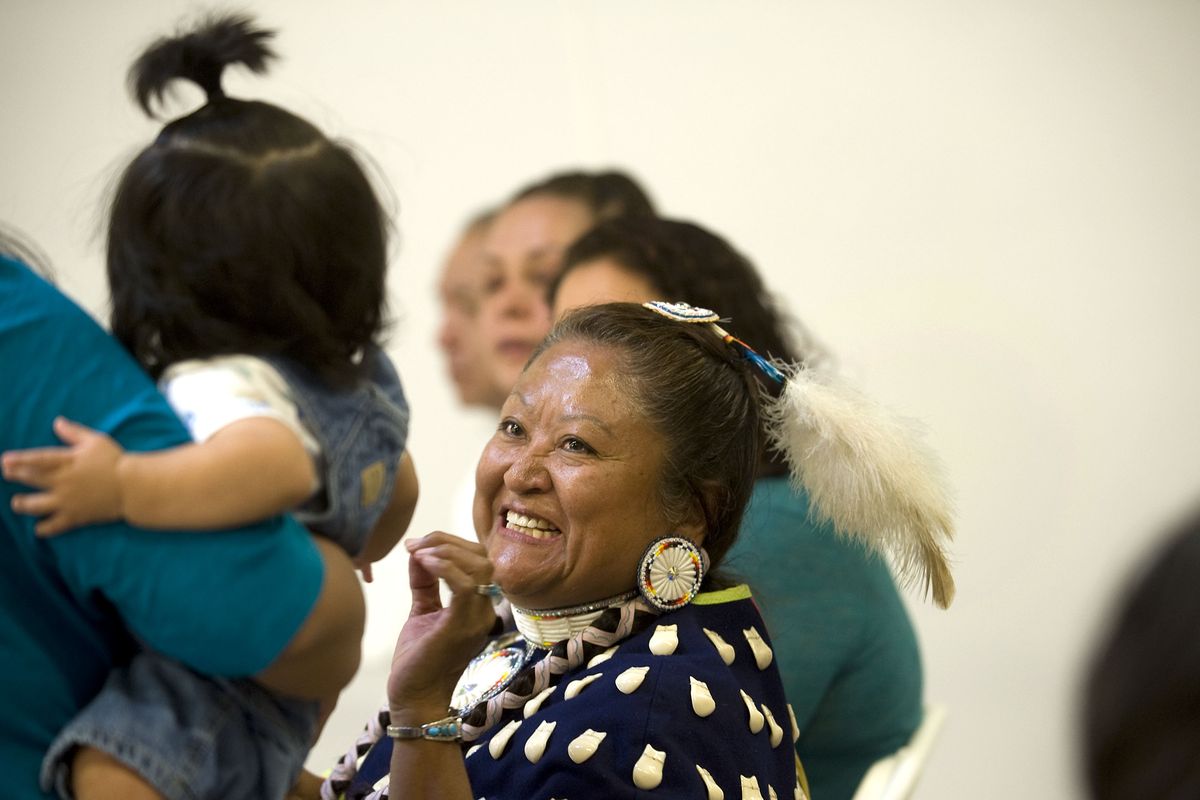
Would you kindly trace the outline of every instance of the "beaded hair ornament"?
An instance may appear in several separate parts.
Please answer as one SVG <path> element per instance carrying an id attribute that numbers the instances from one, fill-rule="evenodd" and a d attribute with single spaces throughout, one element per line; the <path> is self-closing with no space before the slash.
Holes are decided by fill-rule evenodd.
<path id="1" fill-rule="evenodd" d="M 764 396 L 762 414 L 770 445 L 782 453 L 789 467 L 793 486 L 807 494 L 815 522 L 829 522 L 837 533 L 865 544 L 869 549 L 889 555 L 902 584 L 917 587 L 943 609 L 953 601 L 955 588 L 944 547 L 954 534 L 953 512 L 937 458 L 922 442 L 917 426 L 888 412 L 837 377 L 812 369 L 770 361 L 718 325 L 722 320 L 716 312 L 682 303 L 654 301 L 642 304 L 654 312 L 681 323 L 705 325 L 767 378 L 783 387 L 777 396 Z"/>

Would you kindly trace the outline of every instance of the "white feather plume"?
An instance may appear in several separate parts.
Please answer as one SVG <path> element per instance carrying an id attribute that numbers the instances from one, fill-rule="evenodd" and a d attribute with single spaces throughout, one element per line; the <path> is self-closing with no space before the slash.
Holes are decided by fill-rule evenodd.
<path id="1" fill-rule="evenodd" d="M 791 469 L 793 483 L 807 493 L 815 520 L 830 522 L 838 533 L 863 542 L 870 548 L 889 555 L 902 585 L 918 587 L 944 609 L 953 601 L 955 586 L 943 547 L 953 536 L 953 512 L 937 458 L 923 443 L 916 425 L 887 411 L 840 379 L 808 369 L 790 370 L 784 391 L 764 409 L 771 443 L 785 455 Z"/>

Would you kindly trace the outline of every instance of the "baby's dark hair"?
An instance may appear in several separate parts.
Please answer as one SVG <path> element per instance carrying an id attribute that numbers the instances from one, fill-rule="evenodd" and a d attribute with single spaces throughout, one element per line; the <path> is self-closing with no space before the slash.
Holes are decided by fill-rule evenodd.
<path id="1" fill-rule="evenodd" d="M 204 89 L 208 101 L 199 110 L 168 123 L 154 141 L 134 158 L 122 174 L 111 206 L 107 247 L 113 333 L 154 377 L 179 360 L 235 353 L 289 357 L 334 384 L 350 382 L 359 374 L 361 350 L 376 342 L 383 329 L 386 305 L 387 217 L 368 178 L 349 148 L 331 141 L 311 123 L 275 105 L 226 97 L 220 79 L 227 65 L 240 64 L 260 73 L 275 55 L 268 44 L 274 32 L 256 27 L 248 16 L 228 15 L 208 19 L 190 33 L 156 41 L 134 63 L 129 76 L 133 96 L 148 115 L 175 78 L 190 80 Z"/>
<path id="2" fill-rule="evenodd" d="M 634 303 L 610 303 L 574 309 L 559 320 L 529 362 L 559 342 L 580 341 L 615 348 L 621 355 L 621 373 L 633 401 L 665 441 L 664 475 L 660 476 L 659 495 L 668 517 L 682 518 L 691 504 L 698 503 L 708 526 L 704 544 L 714 568 L 708 586 L 719 585 L 723 579 L 717 569 L 735 539 L 753 487 L 759 448 L 760 389 L 746 362 L 707 325 L 677 322 Z"/>

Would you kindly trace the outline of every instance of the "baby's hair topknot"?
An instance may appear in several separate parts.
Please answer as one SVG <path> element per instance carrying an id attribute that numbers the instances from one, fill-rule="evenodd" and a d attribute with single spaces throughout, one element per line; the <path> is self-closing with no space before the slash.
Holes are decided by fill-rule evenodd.
<path id="1" fill-rule="evenodd" d="M 160 104 L 170 82 L 177 78 L 187 79 L 201 87 L 210 102 L 225 97 L 221 82 L 223 71 L 229 64 L 241 63 L 255 73 L 265 72 L 268 62 L 277 56 L 268 43 L 275 36 L 275 31 L 257 27 L 252 18 L 244 14 L 223 14 L 207 17 L 191 32 L 161 38 L 147 48 L 129 70 L 129 83 L 137 103 L 148 116 L 155 117 L 151 103 Z"/>

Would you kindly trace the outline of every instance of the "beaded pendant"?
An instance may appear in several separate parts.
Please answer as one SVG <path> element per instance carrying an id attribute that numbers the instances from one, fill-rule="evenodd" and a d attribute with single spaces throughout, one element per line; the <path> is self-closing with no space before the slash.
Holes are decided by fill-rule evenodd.
<path id="1" fill-rule="evenodd" d="M 680 537 L 665 537 L 652 543 L 641 560 L 638 573 L 639 581 L 638 590 L 647 602 L 664 611 L 670 611 L 684 606 L 691 602 L 698 592 L 706 567 L 702 553 L 690 540 Z"/>

